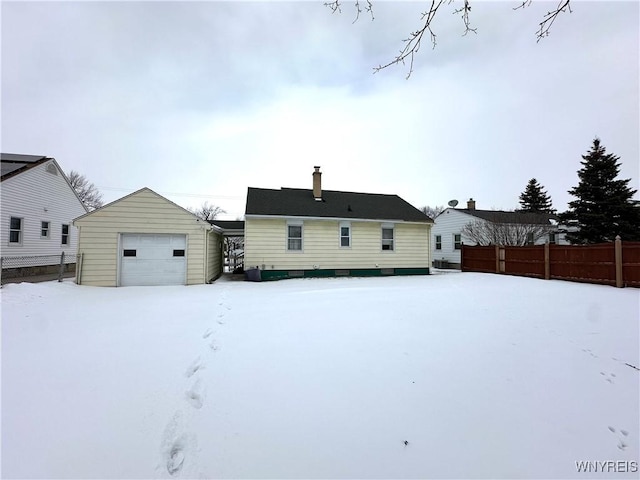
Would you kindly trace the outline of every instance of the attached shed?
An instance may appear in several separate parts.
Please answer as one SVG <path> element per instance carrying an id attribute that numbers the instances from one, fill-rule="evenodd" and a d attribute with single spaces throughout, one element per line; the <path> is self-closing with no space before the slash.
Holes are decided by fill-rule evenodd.
<path id="1" fill-rule="evenodd" d="M 79 261 L 76 277 L 77 284 L 97 286 L 162 285 L 187 285 L 208 283 L 222 274 L 222 230 L 202 219 L 146 187 L 74 220 L 74 225 L 78 227 L 79 241 L 78 247 Z"/>

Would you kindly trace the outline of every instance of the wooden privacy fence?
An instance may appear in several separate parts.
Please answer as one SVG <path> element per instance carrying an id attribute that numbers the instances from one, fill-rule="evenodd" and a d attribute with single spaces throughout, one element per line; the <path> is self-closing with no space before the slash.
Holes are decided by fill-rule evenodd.
<path id="1" fill-rule="evenodd" d="M 525 246 L 470 246 L 462 245 L 461 257 L 461 267 L 463 271 L 499 273 L 548 279 L 557 279 L 620 286 L 640 287 L 640 242 L 622 242 L 618 236 L 614 242 L 589 245 L 558 245 L 552 244 Z"/>

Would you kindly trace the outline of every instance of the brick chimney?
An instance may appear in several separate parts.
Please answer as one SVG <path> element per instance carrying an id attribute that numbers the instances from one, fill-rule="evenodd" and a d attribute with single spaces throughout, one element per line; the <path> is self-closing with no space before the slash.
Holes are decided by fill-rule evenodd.
<path id="1" fill-rule="evenodd" d="M 476 208 L 476 202 L 472 199 L 474 198 L 470 198 L 467 202 L 467 209 L 471 210 L 475 210 Z"/>
<path id="2" fill-rule="evenodd" d="M 314 166 L 315 171 L 313 173 L 313 193 L 315 201 L 322 201 L 322 196 L 321 177 L 322 173 L 320 171 L 320 166 Z"/>

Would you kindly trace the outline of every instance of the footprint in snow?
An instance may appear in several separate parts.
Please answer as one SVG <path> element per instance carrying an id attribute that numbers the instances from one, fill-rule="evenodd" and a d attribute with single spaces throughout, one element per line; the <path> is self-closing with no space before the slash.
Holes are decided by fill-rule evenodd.
<path id="1" fill-rule="evenodd" d="M 194 375 L 197 371 L 205 367 L 201 361 L 200 357 L 199 357 L 190 364 L 185 373 L 185 377 L 189 378 Z"/>
<path id="2" fill-rule="evenodd" d="M 181 470 L 183 466 L 185 458 L 183 447 L 180 442 L 176 442 L 172 447 L 169 453 L 166 465 L 168 473 L 173 476 Z"/>
<path id="3" fill-rule="evenodd" d="M 608 383 L 613 384 L 615 383 L 613 379 L 617 376 L 613 373 L 611 373 L 608 375 L 601 371 L 600 374 L 600 375 L 605 377 L 605 379 Z"/>
<path id="4" fill-rule="evenodd" d="M 623 436 L 621 437 L 617 435 L 616 436 L 618 440 L 617 448 L 624 451 L 628 448 L 628 444 L 625 442 L 625 438 L 628 437 L 629 433 L 628 431 L 624 429 L 619 429 L 619 433 Z M 613 426 L 608 426 L 608 430 L 613 433 L 616 434 L 616 430 Z"/>
<path id="5" fill-rule="evenodd" d="M 203 333 L 202 338 L 205 339 L 209 337 L 213 332 L 211 328 L 209 328 Z"/>
<path id="6" fill-rule="evenodd" d="M 187 400 L 193 408 L 199 409 L 202 407 L 204 402 L 199 380 L 194 383 L 194 384 L 185 394 Z"/>

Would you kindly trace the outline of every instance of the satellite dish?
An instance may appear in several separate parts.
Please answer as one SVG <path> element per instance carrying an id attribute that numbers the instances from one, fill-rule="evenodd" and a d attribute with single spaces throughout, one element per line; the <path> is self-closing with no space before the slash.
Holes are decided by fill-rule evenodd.
<path id="1" fill-rule="evenodd" d="M 458 200 L 453 199 L 454 200 L 450 200 L 448 203 L 449 206 L 455 208 L 458 204 Z"/>

